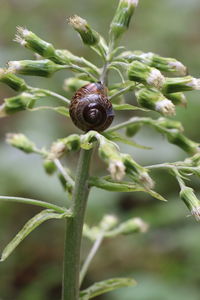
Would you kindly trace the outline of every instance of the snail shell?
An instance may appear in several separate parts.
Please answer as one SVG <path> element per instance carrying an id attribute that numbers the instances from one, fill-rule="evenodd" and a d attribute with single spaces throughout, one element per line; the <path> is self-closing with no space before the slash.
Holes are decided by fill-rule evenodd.
<path id="1" fill-rule="evenodd" d="M 84 86 L 77 90 L 77 91 L 72 99 L 69 109 L 70 116 L 74 124 L 79 128 L 84 131 L 95 130 L 100 132 L 105 130 L 110 126 L 112 122 L 114 117 L 114 113 L 112 107 L 112 103 L 108 99 L 107 94 L 107 90 L 102 83 L 98 82 L 99 83 L 90 83 Z"/>

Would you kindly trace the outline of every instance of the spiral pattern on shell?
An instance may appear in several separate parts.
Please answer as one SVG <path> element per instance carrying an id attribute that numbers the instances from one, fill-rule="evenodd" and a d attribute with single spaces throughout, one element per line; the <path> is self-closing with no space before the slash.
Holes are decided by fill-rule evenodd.
<path id="1" fill-rule="evenodd" d="M 109 127 L 113 121 L 114 115 L 112 104 L 108 99 L 106 90 L 105 86 L 101 83 L 90 83 L 77 90 L 77 91 L 72 99 L 69 109 L 70 116 L 74 124 L 79 128 L 84 131 L 95 130 L 100 132 L 103 131 Z"/>

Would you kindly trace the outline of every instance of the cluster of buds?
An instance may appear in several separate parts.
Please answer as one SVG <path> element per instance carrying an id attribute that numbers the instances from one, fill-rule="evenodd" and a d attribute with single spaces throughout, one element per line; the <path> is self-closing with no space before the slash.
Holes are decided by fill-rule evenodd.
<path id="1" fill-rule="evenodd" d="M 138 61 L 143 63 L 151 67 L 153 67 L 161 71 L 168 72 L 174 72 L 179 75 L 183 76 L 187 74 L 187 68 L 179 61 L 173 58 L 171 58 L 163 57 L 152 52 L 144 53 L 140 51 L 135 51 L 133 52 L 129 51 L 125 51 L 117 58 L 122 59 L 130 63 L 134 61 Z"/>
<path id="2" fill-rule="evenodd" d="M 12 145 L 12 146 L 17 148 L 21 150 L 26 153 L 32 153 L 37 151 L 37 149 L 34 143 L 28 139 L 25 135 L 21 134 L 9 133 L 11 134 L 7 134 L 6 140 L 8 144 Z"/>

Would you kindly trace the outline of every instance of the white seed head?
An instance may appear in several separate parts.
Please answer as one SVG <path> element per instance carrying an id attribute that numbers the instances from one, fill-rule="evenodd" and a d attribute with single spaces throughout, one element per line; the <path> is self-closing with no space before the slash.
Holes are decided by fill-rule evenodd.
<path id="1" fill-rule="evenodd" d="M 153 86 L 157 88 L 161 88 L 163 85 L 165 81 L 165 79 L 163 75 L 162 75 L 160 71 L 154 68 L 153 67 L 150 73 L 148 79 L 147 77 L 147 82 L 148 84 Z"/>
<path id="2" fill-rule="evenodd" d="M 73 16 L 68 18 L 68 23 L 73 27 L 78 30 L 81 30 L 86 31 L 87 29 L 87 21 L 84 19 L 76 15 Z"/>
<path id="3" fill-rule="evenodd" d="M 138 4 L 139 0 L 121 0 L 121 2 L 127 3 L 131 5 L 134 5 L 135 8 Z"/>
<path id="4" fill-rule="evenodd" d="M 154 187 L 154 182 L 148 174 L 147 172 L 142 172 L 144 173 L 141 173 L 140 177 L 140 181 L 142 182 L 145 187 L 146 185 L 146 188 L 151 189 Z"/>
<path id="5" fill-rule="evenodd" d="M 112 215 L 105 215 L 102 220 L 100 224 L 100 227 L 105 230 L 109 230 L 115 226 L 118 222 L 118 220 L 116 216 Z"/>
<path id="6" fill-rule="evenodd" d="M 21 69 L 21 66 L 19 61 L 9 61 L 8 64 L 8 69 L 10 72 L 14 72 Z"/>
<path id="7" fill-rule="evenodd" d="M 147 232 L 148 228 L 149 228 L 148 224 L 147 224 L 140 218 L 138 217 L 133 219 L 135 224 L 140 228 L 140 231 L 144 233 Z"/>
<path id="8" fill-rule="evenodd" d="M 166 99 L 162 99 L 164 100 L 157 101 L 155 106 L 155 110 L 159 112 L 165 116 L 171 116 L 175 115 L 176 111 L 175 113 L 175 105 L 171 102 L 173 101 Z"/>
<path id="9" fill-rule="evenodd" d="M 191 211 L 191 215 L 194 216 L 197 221 L 200 221 L 200 206 L 196 208 L 193 208 Z"/>
<path id="10" fill-rule="evenodd" d="M 191 82 L 186 83 L 186 85 L 196 90 L 200 90 L 200 79 L 194 78 L 193 78 L 189 81 Z"/>
<path id="11" fill-rule="evenodd" d="M 168 63 L 169 67 L 173 69 L 181 75 L 183 75 L 183 76 L 187 74 L 187 69 L 181 62 L 177 61 L 172 61 Z"/>
<path id="12" fill-rule="evenodd" d="M 52 146 L 51 148 L 50 155 L 49 159 L 53 159 L 58 158 L 63 154 L 66 148 L 64 143 L 62 142 L 55 142 Z"/>
<path id="13" fill-rule="evenodd" d="M 108 169 L 111 175 L 112 179 L 117 181 L 121 181 L 125 175 L 125 167 L 122 161 L 114 160 L 113 160 L 109 163 L 109 167 Z"/>

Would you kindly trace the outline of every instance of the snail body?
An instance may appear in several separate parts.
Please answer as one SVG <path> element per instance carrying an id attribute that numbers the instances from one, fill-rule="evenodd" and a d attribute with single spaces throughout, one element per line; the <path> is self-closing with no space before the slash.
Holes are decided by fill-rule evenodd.
<path id="1" fill-rule="evenodd" d="M 100 132 L 103 131 L 109 127 L 113 121 L 114 115 L 112 104 L 108 99 L 107 94 L 107 89 L 102 83 L 98 82 L 99 83 L 90 83 L 78 89 L 72 99 L 69 109 L 70 116 L 74 124 L 79 128 L 84 131 L 95 130 Z"/>

